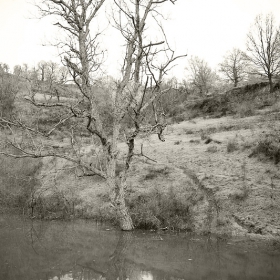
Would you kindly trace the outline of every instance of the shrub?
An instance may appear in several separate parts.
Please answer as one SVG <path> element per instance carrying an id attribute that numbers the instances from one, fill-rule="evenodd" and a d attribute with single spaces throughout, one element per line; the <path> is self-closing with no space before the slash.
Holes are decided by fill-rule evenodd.
<path id="1" fill-rule="evenodd" d="M 150 192 L 146 194 L 142 194 L 129 200 L 128 203 L 134 224 L 135 224 L 136 228 L 153 229 L 158 229 L 161 227 L 167 227 L 170 229 L 177 229 L 181 228 L 190 229 L 191 227 L 192 221 L 190 209 L 191 202 L 191 198 L 183 198 L 180 194 L 176 194 L 171 187 L 167 193 L 160 192 L 158 189 L 155 189 Z"/>
<path id="2" fill-rule="evenodd" d="M 82 215 L 75 207 L 81 202 L 79 198 L 75 196 L 71 196 L 62 191 L 55 190 L 47 195 L 37 195 L 34 199 L 34 203 L 29 211 L 34 216 L 37 218 L 46 219 L 62 219 L 69 218 L 73 216 L 77 216 Z"/>
<path id="3" fill-rule="evenodd" d="M 248 101 L 248 102 L 245 101 L 240 104 L 239 105 L 235 104 L 235 109 L 233 109 L 234 113 L 238 115 L 238 116 L 242 118 L 245 117 L 251 116 L 255 114 L 255 106 L 253 102 L 252 101 Z"/>
<path id="4" fill-rule="evenodd" d="M 1 156 L 0 159 L 0 205 L 6 207 L 13 208 L 24 209 L 28 208 L 29 202 L 32 194 L 39 183 L 35 176 L 37 172 L 41 165 L 40 160 L 28 159 L 17 159 Z"/>
<path id="5" fill-rule="evenodd" d="M 259 140 L 249 156 L 249 157 L 256 156 L 267 158 L 270 160 L 274 161 L 275 164 L 278 164 L 280 161 L 280 134 L 278 129 L 272 129 L 272 130 L 268 132 L 263 135 L 261 135 Z"/>

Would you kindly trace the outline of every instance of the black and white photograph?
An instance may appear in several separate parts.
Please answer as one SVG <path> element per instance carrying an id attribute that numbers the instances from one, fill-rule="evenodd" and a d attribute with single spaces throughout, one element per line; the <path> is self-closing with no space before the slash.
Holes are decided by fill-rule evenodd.
<path id="1" fill-rule="evenodd" d="M 0 0 L 0 280 L 280 280 L 280 0 Z"/>

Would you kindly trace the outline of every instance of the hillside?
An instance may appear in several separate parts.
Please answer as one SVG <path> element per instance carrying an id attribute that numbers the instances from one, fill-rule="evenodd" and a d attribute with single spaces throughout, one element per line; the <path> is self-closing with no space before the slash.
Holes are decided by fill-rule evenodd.
<path id="1" fill-rule="evenodd" d="M 276 101 L 278 97 L 278 91 L 272 96 L 267 93 L 267 85 L 262 84 L 248 89 L 241 88 L 217 97 L 212 97 L 201 107 L 197 104 L 191 108 L 203 116 L 168 125 L 166 132 L 166 140 L 163 144 L 153 135 L 138 139 L 136 145 L 138 154 L 143 143 L 145 157 L 135 157 L 129 176 L 128 197 L 127 201 L 135 224 L 138 228 L 155 229 L 161 228 L 186 230 L 201 233 L 214 233 L 232 235 L 254 234 L 270 236 L 280 236 L 280 187 L 279 163 L 280 159 L 279 135 L 280 121 L 280 103 Z M 115 222 L 114 212 L 110 204 L 110 193 L 103 180 L 96 177 L 80 177 L 80 172 L 61 159 L 48 158 L 36 163 L 29 159 L 19 161 L 1 157 L 2 166 L 8 163 L 9 169 L 1 173 L 7 178 L 16 172 L 23 181 L 30 183 L 22 184 L 19 191 L 17 183 L 2 179 L 0 198 L 1 202 L 13 200 L 14 205 L 21 200 L 21 205 L 31 216 L 48 219 L 77 217 L 90 218 Z M 211 112 L 222 111 L 222 106 L 212 107 L 208 104 L 217 104 L 217 98 L 231 98 L 231 102 L 221 103 L 235 109 L 235 114 L 226 110 L 225 114 L 212 116 Z M 90 156 L 92 148 L 84 137 L 84 157 Z M 63 147 L 69 146 L 69 141 L 65 138 L 53 142 Z M 184 114 L 186 118 L 192 109 L 186 106 Z M 9 190 L 18 190 L 11 195 L 6 185 L 13 183 Z M 121 151 L 125 149 L 125 143 L 119 143 Z M 122 156 L 120 152 L 119 161 L 121 162 Z M 203 110 L 211 107 L 211 111 Z M 36 180 L 30 181 L 35 176 Z"/>

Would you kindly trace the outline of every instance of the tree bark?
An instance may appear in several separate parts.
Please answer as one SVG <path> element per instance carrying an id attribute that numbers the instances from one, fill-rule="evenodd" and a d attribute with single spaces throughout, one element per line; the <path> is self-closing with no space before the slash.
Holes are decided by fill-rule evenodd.
<path id="1" fill-rule="evenodd" d="M 108 178 L 107 181 L 110 187 L 114 191 L 113 204 L 115 208 L 121 230 L 126 231 L 130 231 L 134 229 L 134 226 L 126 204 L 125 197 L 126 183 L 126 179 L 122 178 L 122 174 L 121 176 L 116 179 L 117 178 Z"/>

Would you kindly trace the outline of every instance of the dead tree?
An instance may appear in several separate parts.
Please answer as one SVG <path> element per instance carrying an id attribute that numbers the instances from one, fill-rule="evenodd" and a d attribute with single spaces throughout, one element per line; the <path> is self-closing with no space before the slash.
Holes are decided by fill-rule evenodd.
<path id="1" fill-rule="evenodd" d="M 247 36 L 247 51 L 249 52 L 247 56 L 248 61 L 252 64 L 254 70 L 253 73 L 254 74 L 262 75 L 267 77 L 269 82 L 270 88 L 270 92 L 274 91 L 273 90 L 273 77 L 279 74 L 280 70 L 280 37 L 279 28 L 276 24 L 273 15 L 268 15 L 265 17 L 261 15 L 258 15 L 255 20 L 255 22 Z"/>
<path id="2" fill-rule="evenodd" d="M 20 151 L 20 155 L 9 155 L 17 157 L 30 157 L 37 158 L 50 156 L 66 159 L 82 170 L 84 175 L 103 177 L 113 193 L 112 204 L 116 212 L 122 230 L 133 230 L 133 223 L 125 201 L 128 171 L 135 153 L 135 140 L 138 134 L 144 130 L 143 123 L 148 109 L 154 106 L 158 98 L 169 89 L 161 89 L 162 81 L 175 60 L 186 55 L 177 56 L 167 43 L 163 28 L 158 19 L 160 5 L 168 4 L 169 0 L 136 0 L 130 1 L 114 0 L 114 9 L 113 24 L 120 32 L 124 39 L 126 51 L 122 71 L 122 77 L 112 90 L 110 102 L 112 119 L 108 128 L 104 120 L 98 101 L 98 93 L 95 84 L 94 74 L 99 72 L 103 59 L 103 52 L 99 46 L 98 40 L 99 32 L 93 36 L 90 30 L 91 25 L 104 4 L 105 0 L 44 0 L 39 8 L 43 15 L 54 15 L 60 20 L 55 23 L 64 33 L 68 35 L 68 39 L 60 43 L 64 61 L 79 92 L 78 96 L 68 102 L 39 102 L 32 94 L 28 101 L 37 108 L 57 110 L 61 113 L 59 121 L 46 131 L 37 126 L 33 127 L 24 124 L 22 120 L 4 120 L 8 128 L 16 127 L 25 130 L 26 136 L 21 138 L 20 142 L 9 142 L 13 147 Z M 85 160 L 81 155 L 77 135 L 82 129 L 91 135 L 92 145 L 96 145 L 98 139 L 99 149 L 102 154 L 100 164 Z M 49 137 L 67 123 L 71 145 L 68 151 L 57 149 L 46 144 L 45 137 Z M 148 125 L 148 131 L 157 133 L 160 140 L 164 141 L 163 132 L 166 125 L 164 115 L 158 116 L 155 108 L 154 113 L 154 122 Z M 148 27 L 148 20 L 154 20 L 162 34 L 162 40 L 153 42 L 146 34 Z M 117 162 L 120 161 L 118 143 L 124 134 L 127 146 L 122 171 L 116 170 Z M 133 128 L 127 127 L 126 118 L 132 119 Z M 147 123 L 144 129 L 147 130 Z"/>

